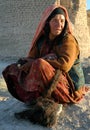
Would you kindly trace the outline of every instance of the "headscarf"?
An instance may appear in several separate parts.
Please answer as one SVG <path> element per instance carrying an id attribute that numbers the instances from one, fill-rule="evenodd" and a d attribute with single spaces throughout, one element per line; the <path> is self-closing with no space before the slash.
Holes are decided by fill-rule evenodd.
<path id="1" fill-rule="evenodd" d="M 64 13 L 63 9 L 59 8 L 55 8 L 48 18 L 47 21 L 50 21 L 55 15 L 60 14 L 64 15 L 65 17 L 65 11 Z"/>
<path id="2" fill-rule="evenodd" d="M 47 20 L 52 13 L 56 8 L 59 8 L 63 10 L 64 11 L 64 15 L 66 20 L 68 24 L 68 32 L 72 34 L 71 22 L 70 22 L 67 10 L 66 9 L 66 8 L 60 5 L 59 5 L 54 4 L 50 6 L 46 8 L 46 9 L 43 13 L 40 21 L 37 28 L 34 36 L 32 41 L 30 50 L 34 47 L 39 37 L 41 36 L 42 32 Z M 29 52 L 30 52 L 30 51 L 29 50 Z M 29 57 L 29 54 L 28 55 Z"/>

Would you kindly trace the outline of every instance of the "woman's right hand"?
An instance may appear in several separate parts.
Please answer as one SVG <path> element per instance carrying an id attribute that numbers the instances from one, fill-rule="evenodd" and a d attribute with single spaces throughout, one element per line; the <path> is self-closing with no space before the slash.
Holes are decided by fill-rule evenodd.
<path id="1" fill-rule="evenodd" d="M 43 59 L 49 60 L 53 60 L 58 58 L 57 57 L 56 54 L 52 53 L 50 54 L 49 54 L 43 57 Z"/>
<path id="2" fill-rule="evenodd" d="M 32 65 L 28 62 L 20 66 L 18 66 L 19 70 L 24 71 L 26 74 L 28 72 L 31 66 Z"/>
<path id="3" fill-rule="evenodd" d="M 18 69 L 27 73 L 29 71 L 30 67 L 31 67 L 32 63 L 34 61 L 34 59 L 24 60 L 21 59 L 21 61 L 20 62 L 19 61 L 17 65 L 19 69 Z M 21 63 L 21 62 L 23 62 Z M 21 64 L 20 64 L 21 63 Z M 22 64 L 23 63 L 23 64 Z"/>

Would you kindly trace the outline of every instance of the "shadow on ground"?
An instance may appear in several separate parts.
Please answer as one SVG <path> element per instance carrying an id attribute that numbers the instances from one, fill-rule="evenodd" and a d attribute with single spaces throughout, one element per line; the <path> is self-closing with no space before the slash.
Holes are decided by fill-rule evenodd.
<path id="1" fill-rule="evenodd" d="M 85 82 L 86 84 L 90 84 L 90 66 L 89 66 L 85 68 L 83 68 L 83 69 L 85 77 Z"/>

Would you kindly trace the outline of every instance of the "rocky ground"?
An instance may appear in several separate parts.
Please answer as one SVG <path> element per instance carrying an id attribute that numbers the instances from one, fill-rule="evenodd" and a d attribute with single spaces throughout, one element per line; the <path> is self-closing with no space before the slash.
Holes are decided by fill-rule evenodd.
<path id="1" fill-rule="evenodd" d="M 12 63 L 16 61 L 18 59 L 16 58 L 9 58 L 10 57 L 3 59 L 3 57 L 0 61 L 0 130 L 90 130 L 90 91 L 86 94 L 84 99 L 82 99 L 82 100 L 79 104 L 64 106 L 62 111 L 59 117 L 59 119 L 57 125 L 51 129 L 47 128 L 37 125 L 32 124 L 31 122 L 22 120 L 18 120 L 14 117 L 14 113 L 17 112 L 18 112 L 26 108 L 27 106 L 21 102 L 20 102 L 15 99 L 9 94 L 5 83 L 3 78 L 1 74 L 2 71 L 7 65 Z M 90 86 L 90 58 L 86 58 L 88 59 L 84 59 L 84 61 L 82 63 L 84 71 L 86 84 L 89 86 Z"/>

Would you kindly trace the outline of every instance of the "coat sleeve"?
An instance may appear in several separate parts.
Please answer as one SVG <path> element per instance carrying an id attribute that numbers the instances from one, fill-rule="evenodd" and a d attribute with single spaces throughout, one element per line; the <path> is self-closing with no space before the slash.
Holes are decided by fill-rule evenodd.
<path id="1" fill-rule="evenodd" d="M 70 34 L 65 38 L 64 39 L 62 44 L 55 47 L 55 50 L 58 56 L 58 59 L 56 60 L 47 60 L 54 68 L 58 68 L 64 71 L 64 72 L 68 72 L 71 68 L 77 58 L 79 54 L 79 48 L 77 43 L 74 37 Z"/>

